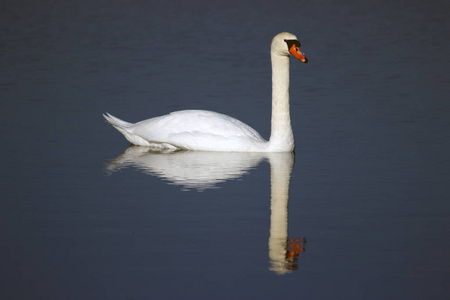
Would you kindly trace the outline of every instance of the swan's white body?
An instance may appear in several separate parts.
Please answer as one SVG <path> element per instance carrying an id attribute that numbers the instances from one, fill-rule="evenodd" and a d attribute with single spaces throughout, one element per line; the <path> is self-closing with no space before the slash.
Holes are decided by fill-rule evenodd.
<path id="1" fill-rule="evenodd" d="M 188 110 L 180 111 L 134 123 L 128 123 L 109 114 L 104 115 L 106 120 L 125 136 L 128 141 L 135 145 L 151 147 L 155 150 L 173 151 L 183 150 L 243 152 L 290 152 L 294 150 L 294 138 L 291 126 L 289 106 L 289 58 L 290 52 L 302 61 L 308 62 L 299 49 L 300 45 L 296 37 L 289 33 L 281 33 L 274 37 L 271 46 L 272 74 L 272 130 L 270 140 L 266 141 L 251 127 L 236 119 L 226 115 L 214 112 L 201 110 Z M 292 42 L 296 42 L 295 47 L 291 47 Z"/>

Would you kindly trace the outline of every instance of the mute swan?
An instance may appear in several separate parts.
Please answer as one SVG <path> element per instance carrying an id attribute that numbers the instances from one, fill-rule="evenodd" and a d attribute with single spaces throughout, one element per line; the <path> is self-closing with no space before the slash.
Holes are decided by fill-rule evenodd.
<path id="1" fill-rule="evenodd" d="M 265 140 L 253 128 L 236 119 L 226 115 L 214 112 L 201 110 L 186 110 L 174 112 L 166 115 L 149 119 L 132 124 L 119 119 L 107 113 L 104 117 L 108 122 L 124 135 L 129 142 L 135 145 L 146 146 L 158 151 L 195 150 L 204 151 L 247 152 L 292 152 L 295 146 L 293 133 L 291 125 L 289 106 L 289 54 L 293 55 L 301 61 L 307 63 L 307 59 L 300 50 L 300 43 L 294 34 L 284 32 L 274 36 L 271 45 L 272 79 L 272 107 L 271 134 L 269 142 Z"/>

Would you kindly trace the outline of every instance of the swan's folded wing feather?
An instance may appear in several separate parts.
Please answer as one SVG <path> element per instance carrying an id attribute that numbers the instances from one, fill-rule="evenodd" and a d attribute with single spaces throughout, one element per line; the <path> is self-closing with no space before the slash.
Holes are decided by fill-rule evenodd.
<path id="1" fill-rule="evenodd" d="M 209 111 L 195 110 L 186 110 L 172 113 L 167 115 L 146 120 L 134 124 L 131 129 L 133 133 L 149 141 L 170 143 L 177 146 L 187 149 L 198 149 L 199 145 L 204 145 L 205 150 L 211 150 L 215 148 L 222 147 L 235 143 L 261 143 L 265 141 L 254 129 L 242 122 L 229 116 Z"/>
<path id="2" fill-rule="evenodd" d="M 159 140 L 161 136 L 166 136 L 171 134 L 175 134 L 179 135 L 184 133 L 189 134 L 208 134 L 226 137 L 238 137 L 249 138 L 257 140 L 263 140 L 261 136 L 254 129 L 242 122 L 229 116 L 209 111 L 191 110 L 185 110 L 154 118 L 142 121 L 134 124 L 131 129 L 134 133 L 149 140 Z"/>

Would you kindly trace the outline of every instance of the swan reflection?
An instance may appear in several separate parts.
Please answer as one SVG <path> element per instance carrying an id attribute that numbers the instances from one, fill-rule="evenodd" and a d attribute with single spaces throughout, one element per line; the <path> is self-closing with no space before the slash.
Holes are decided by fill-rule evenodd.
<path id="1" fill-rule="evenodd" d="M 288 153 L 275 153 L 270 155 L 269 159 L 271 171 L 271 219 L 269 243 L 269 248 L 270 270 L 278 274 L 284 274 L 298 269 L 298 259 L 301 252 L 304 252 L 304 246 L 306 242 L 305 238 L 288 239 L 288 211 L 289 189 L 291 175 L 294 163 L 294 154 Z"/>
<path id="2" fill-rule="evenodd" d="M 147 147 L 131 146 L 116 158 L 107 162 L 106 167 L 108 171 L 112 172 L 129 167 L 135 167 L 147 174 L 158 176 L 172 184 L 178 185 L 186 189 L 196 189 L 200 191 L 212 188 L 216 188 L 218 183 L 233 179 L 238 179 L 255 167 L 262 161 L 266 159 L 270 164 L 271 174 L 271 209 L 269 247 L 269 270 L 279 274 L 284 274 L 297 269 L 299 255 L 304 251 L 305 239 L 301 238 L 292 239 L 288 238 L 288 207 L 290 179 L 294 163 L 294 153 L 260 153 L 206 152 L 188 151 L 165 153 L 153 152 Z"/>
<path id="3" fill-rule="evenodd" d="M 228 180 L 240 178 L 250 170 L 258 165 L 264 158 L 263 154 L 259 153 L 217 152 L 185 151 L 163 153 L 151 151 L 150 148 L 138 146 L 130 146 L 120 155 L 106 164 L 107 170 L 111 172 L 132 166 L 137 168 L 144 173 L 157 176 L 166 180 L 170 183 L 180 186 L 187 190 L 192 189 L 196 189 L 201 192 L 206 189 L 217 188 L 217 184 Z"/>

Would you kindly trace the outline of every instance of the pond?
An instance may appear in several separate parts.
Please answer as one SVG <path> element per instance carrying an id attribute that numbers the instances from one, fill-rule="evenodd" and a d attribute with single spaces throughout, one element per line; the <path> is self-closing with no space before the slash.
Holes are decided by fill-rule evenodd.
<path id="1" fill-rule="evenodd" d="M 5 1 L 0 9 L 0 138 L 3 163 L 0 173 L 0 231 L 1 299 L 446 299 L 450 291 L 450 238 L 449 143 L 450 77 L 447 71 L 450 27 L 447 2 L 393 1 L 380 5 L 378 1 L 340 3 L 329 1 L 164 1 L 92 1 L 83 4 L 76 1 Z M 310 63 L 303 64 L 291 59 L 291 114 L 296 143 L 295 153 L 261 154 L 198 152 L 155 153 L 144 147 L 133 147 L 101 117 L 106 111 L 132 123 L 181 109 L 206 109 L 233 116 L 255 128 L 265 139 L 270 137 L 271 88 L 270 43 L 273 36 L 287 30 L 298 36 Z"/>

